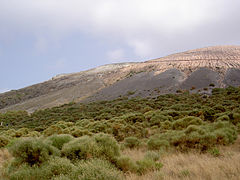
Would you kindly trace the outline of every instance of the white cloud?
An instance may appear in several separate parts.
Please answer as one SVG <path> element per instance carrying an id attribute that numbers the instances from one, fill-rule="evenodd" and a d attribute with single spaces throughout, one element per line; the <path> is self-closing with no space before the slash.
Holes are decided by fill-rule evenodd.
<path id="1" fill-rule="evenodd" d="M 10 91 L 10 89 L 4 88 L 2 89 L 0 89 L 0 93 L 4 93 L 5 92 Z"/>
<path id="2" fill-rule="evenodd" d="M 149 56 L 153 53 L 156 53 L 161 44 L 171 39 L 181 36 L 181 34 L 186 32 L 190 34 L 196 31 L 205 24 L 213 24 L 218 22 L 228 14 L 231 13 L 231 9 L 235 7 L 238 2 L 233 0 L 180 0 L 115 0 L 43 0 L 39 1 L 29 0 L 0 0 L 0 25 L 8 26 L 22 31 L 34 32 L 35 34 L 43 32 L 47 32 L 54 36 L 62 36 L 67 35 L 73 32 L 86 32 L 98 36 L 109 38 L 113 37 L 131 47 L 138 56 Z M 42 51 L 46 50 L 46 40 L 39 38 L 36 44 L 36 48 Z M 162 42 L 162 39 L 167 40 Z"/>
<path id="3" fill-rule="evenodd" d="M 145 40 L 130 40 L 128 44 L 130 44 L 128 45 L 134 49 L 134 53 L 138 56 L 142 58 L 151 58 L 148 56 L 153 55 L 154 51 L 153 53 L 153 47 L 151 43 L 152 42 L 148 42 Z"/>
<path id="4" fill-rule="evenodd" d="M 124 53 L 125 54 L 123 49 L 117 49 L 107 52 L 107 57 L 109 60 L 109 62 L 113 63 L 121 61 L 124 57 Z"/>

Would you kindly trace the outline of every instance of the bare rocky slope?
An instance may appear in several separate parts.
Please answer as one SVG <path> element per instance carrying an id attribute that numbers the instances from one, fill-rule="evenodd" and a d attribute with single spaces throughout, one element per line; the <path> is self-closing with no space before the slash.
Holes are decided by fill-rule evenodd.
<path id="1" fill-rule="evenodd" d="M 186 89 L 192 92 L 210 93 L 212 87 L 240 86 L 240 46 L 216 46 L 192 50 L 167 56 L 161 58 L 139 63 L 126 63 L 105 65 L 91 70 L 57 76 L 48 81 L 21 89 L 0 94 L 0 111 L 13 110 L 25 110 L 32 112 L 37 109 L 41 109 L 59 105 L 73 101 L 80 102 L 84 102 L 113 99 L 125 95 L 132 97 L 137 96 L 145 97 L 154 96 L 165 93 L 175 93 Z"/>

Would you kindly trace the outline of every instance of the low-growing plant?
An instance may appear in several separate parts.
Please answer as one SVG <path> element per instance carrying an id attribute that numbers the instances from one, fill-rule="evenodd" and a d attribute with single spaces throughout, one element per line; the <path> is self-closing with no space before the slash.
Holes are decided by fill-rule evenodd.
<path id="1" fill-rule="evenodd" d="M 218 116 L 217 121 L 229 121 L 230 119 L 228 115 L 224 115 L 219 117 Z"/>
<path id="2" fill-rule="evenodd" d="M 186 117 L 185 117 L 181 119 L 177 120 L 173 122 L 173 129 L 176 130 L 181 130 L 186 128 L 190 125 L 199 125 L 203 124 L 203 122 L 200 118 L 192 116 L 188 116 Z"/>
<path id="3" fill-rule="evenodd" d="M 63 145 L 62 150 L 62 155 L 66 157 L 71 160 L 86 159 L 88 159 L 94 157 L 98 155 L 98 148 L 96 142 L 91 137 L 87 136 L 83 136 L 78 138 L 77 138 Z"/>
<path id="4" fill-rule="evenodd" d="M 0 148 L 4 147 L 9 143 L 9 139 L 7 137 L 0 135 Z"/>
<path id="5" fill-rule="evenodd" d="M 120 150 L 117 142 L 114 138 L 109 135 L 103 134 L 96 134 L 96 135 L 92 137 L 88 136 L 84 136 L 73 140 L 68 143 L 64 144 L 62 150 L 62 155 L 72 160 L 82 159 L 84 160 L 92 158 L 103 158 L 113 162 L 114 158 L 120 155 Z"/>
<path id="6" fill-rule="evenodd" d="M 136 162 L 137 164 L 137 171 L 140 175 L 144 174 L 149 171 L 158 170 L 159 170 L 163 167 L 162 163 L 154 161 L 153 159 L 143 158 L 145 159 L 140 160 Z"/>
<path id="7" fill-rule="evenodd" d="M 129 148 L 135 148 L 139 147 L 140 143 L 140 140 L 138 138 L 134 137 L 128 137 L 124 139 L 124 145 Z"/>
<path id="8" fill-rule="evenodd" d="M 164 150 L 168 149 L 168 148 L 170 145 L 168 141 L 163 139 L 159 139 L 158 137 L 151 137 L 147 143 L 147 145 L 148 149 L 153 150 L 158 150 L 162 149 Z"/>
<path id="9" fill-rule="evenodd" d="M 221 154 L 218 148 L 214 147 L 216 148 L 209 149 L 208 151 L 211 155 L 215 157 L 219 157 Z"/>
<path id="10" fill-rule="evenodd" d="M 63 132 L 63 128 L 59 125 L 51 125 L 51 126 L 44 130 L 43 133 L 45 136 L 50 136 L 54 134 L 62 134 Z"/>
<path id="11" fill-rule="evenodd" d="M 151 160 L 155 161 L 159 160 L 160 156 L 161 155 L 157 152 L 153 151 L 147 151 L 145 154 L 144 158 L 149 159 L 153 159 Z"/>
<path id="12" fill-rule="evenodd" d="M 11 154 L 15 157 L 16 164 L 18 164 L 20 165 L 25 163 L 31 166 L 35 165 L 39 165 L 46 161 L 52 156 L 58 156 L 60 155 L 60 151 L 56 148 L 43 142 L 43 141 L 38 138 L 23 138 L 25 139 L 20 139 L 13 144 L 9 149 Z"/>
<path id="13" fill-rule="evenodd" d="M 80 162 L 76 164 L 77 168 L 77 170 L 72 174 L 74 175 L 70 175 L 71 179 L 92 180 L 98 180 L 96 179 L 103 180 L 122 180 L 123 178 L 121 171 L 117 170 L 117 168 L 109 162 L 105 160 L 97 159 L 90 159 L 92 160 L 84 161 L 80 161 Z"/>
<path id="14" fill-rule="evenodd" d="M 10 164 L 7 176 L 10 178 L 8 179 L 18 180 L 35 179 L 33 180 L 50 179 L 63 175 L 65 175 L 69 176 L 75 172 L 76 171 L 76 167 L 67 159 L 53 156 L 50 159 L 39 166 L 35 165 L 31 166 L 27 164 L 23 164 L 16 168 L 10 167 L 15 165 L 14 164 Z"/>
<path id="15" fill-rule="evenodd" d="M 51 145 L 59 149 L 60 151 L 62 148 L 62 147 L 64 144 L 69 142 L 74 139 L 71 135 L 66 134 L 62 134 L 60 135 L 54 135 L 47 137 L 46 142 L 46 143 Z"/>
<path id="16" fill-rule="evenodd" d="M 115 164 L 115 166 L 119 169 L 124 172 L 135 172 L 137 171 L 137 167 L 134 161 L 128 157 L 126 156 L 121 156 L 117 158 Z"/>

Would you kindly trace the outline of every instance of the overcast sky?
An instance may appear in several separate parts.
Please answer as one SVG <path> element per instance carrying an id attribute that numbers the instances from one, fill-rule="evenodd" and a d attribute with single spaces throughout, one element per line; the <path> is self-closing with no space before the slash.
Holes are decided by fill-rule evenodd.
<path id="1" fill-rule="evenodd" d="M 47 80 L 58 74 L 65 73 L 77 72 L 98 66 L 111 63 L 124 62 L 143 61 L 164 56 L 169 54 L 206 46 L 223 45 L 240 45 L 240 0 L 0 0 L 0 92 L 20 88 Z"/>

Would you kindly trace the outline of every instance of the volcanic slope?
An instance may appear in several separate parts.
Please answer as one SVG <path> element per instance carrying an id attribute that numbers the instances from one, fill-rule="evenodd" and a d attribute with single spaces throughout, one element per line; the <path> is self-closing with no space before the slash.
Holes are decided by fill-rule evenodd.
<path id="1" fill-rule="evenodd" d="M 105 65 L 91 70 L 57 76 L 48 81 L 21 89 L 0 94 L 0 105 L 1 111 L 12 110 L 25 110 L 32 112 L 37 109 L 41 109 L 59 105 L 73 101 L 80 102 L 86 102 L 100 100 L 105 100 L 117 98 L 126 95 L 132 97 L 136 96 L 147 97 L 151 97 L 167 93 L 175 93 L 186 89 L 192 92 L 210 93 L 212 88 L 217 87 L 236 86 L 240 86 L 240 46 L 217 46 L 213 47 L 202 48 L 174 54 L 164 57 L 144 62 L 136 63 L 126 63 Z"/>

